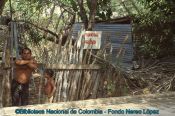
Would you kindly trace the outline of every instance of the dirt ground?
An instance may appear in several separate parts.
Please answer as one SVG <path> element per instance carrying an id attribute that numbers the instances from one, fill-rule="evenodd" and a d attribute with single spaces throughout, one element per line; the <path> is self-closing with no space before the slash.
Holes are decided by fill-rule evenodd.
<path id="1" fill-rule="evenodd" d="M 42 110 L 45 111 L 45 113 L 41 115 L 54 115 L 52 114 L 46 114 L 46 109 L 54 110 L 52 111 L 61 110 L 72 109 L 72 108 L 77 111 L 76 115 L 93 115 L 91 114 L 86 114 L 88 112 L 84 112 L 85 114 L 81 114 L 81 113 L 80 109 L 87 110 L 95 110 L 102 111 L 102 114 L 93 114 L 96 115 L 102 115 L 107 116 L 112 115 L 110 116 L 116 115 L 123 116 L 130 115 L 133 110 L 141 111 L 141 113 L 140 114 L 132 113 L 132 116 L 146 116 L 150 115 L 155 116 L 165 116 L 170 115 L 168 116 L 173 116 L 175 112 L 175 101 L 174 103 L 175 97 L 175 92 L 167 92 L 169 93 L 155 94 L 139 95 L 135 96 L 117 97 L 106 98 L 78 101 L 68 102 L 64 102 L 49 104 L 36 105 L 32 105 L 21 107 L 8 107 L 0 109 L 0 115 L 3 116 L 18 116 L 15 112 L 16 109 L 38 110 Z M 124 114 L 120 112 L 119 114 L 119 110 L 124 112 Z M 26 115 L 27 114 L 20 114 L 20 116 Z M 70 115 L 70 113 L 69 113 L 65 115 Z M 37 116 L 41 116 L 38 113 Z M 27 115 L 32 115 L 33 114 L 29 114 Z M 99 113 L 101 112 L 96 112 Z"/>

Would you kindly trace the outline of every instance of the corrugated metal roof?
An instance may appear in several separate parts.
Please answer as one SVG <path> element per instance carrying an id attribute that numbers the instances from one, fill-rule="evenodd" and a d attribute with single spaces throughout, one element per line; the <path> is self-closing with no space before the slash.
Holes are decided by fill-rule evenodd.
<path id="1" fill-rule="evenodd" d="M 92 29 L 95 31 L 102 31 L 102 43 L 101 47 L 103 47 L 105 43 L 107 38 L 111 41 L 112 45 L 112 63 L 115 64 L 117 63 L 117 57 L 116 57 L 118 53 L 121 48 L 121 46 L 123 46 L 124 54 L 122 58 L 121 59 L 121 63 L 120 63 L 122 68 L 127 69 L 131 69 L 132 65 L 133 53 L 133 49 L 131 33 L 131 25 L 129 24 L 95 24 L 94 28 Z M 75 23 L 73 27 L 73 31 L 72 35 L 74 39 L 76 39 L 78 35 L 79 30 L 80 31 L 83 24 L 81 23 Z M 128 36 L 128 37 L 127 41 L 122 44 L 126 36 Z"/>

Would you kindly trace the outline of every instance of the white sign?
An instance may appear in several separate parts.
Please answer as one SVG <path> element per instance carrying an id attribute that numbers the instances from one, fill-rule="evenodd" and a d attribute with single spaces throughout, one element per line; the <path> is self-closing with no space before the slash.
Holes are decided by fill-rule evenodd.
<path id="1" fill-rule="evenodd" d="M 78 41 L 77 46 L 79 48 L 83 47 L 81 48 L 85 49 L 100 49 L 101 43 L 101 38 L 102 32 L 100 31 L 82 31 L 82 32 Z"/>

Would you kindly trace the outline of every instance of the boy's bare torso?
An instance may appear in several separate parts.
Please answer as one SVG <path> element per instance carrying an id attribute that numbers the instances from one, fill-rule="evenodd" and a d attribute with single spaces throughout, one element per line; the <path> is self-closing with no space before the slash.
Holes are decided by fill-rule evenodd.
<path id="1" fill-rule="evenodd" d="M 45 89 L 44 87 L 45 91 L 45 94 L 49 96 L 50 96 L 50 95 L 53 91 L 54 87 L 53 83 L 55 82 L 51 79 L 49 79 L 45 85 Z"/>

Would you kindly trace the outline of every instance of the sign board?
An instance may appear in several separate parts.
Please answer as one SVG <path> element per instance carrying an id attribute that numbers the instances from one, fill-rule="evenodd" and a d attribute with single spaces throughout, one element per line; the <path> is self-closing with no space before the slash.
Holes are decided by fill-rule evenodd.
<path id="1" fill-rule="evenodd" d="M 78 40 L 77 46 L 78 48 L 89 49 L 100 49 L 101 43 L 101 39 L 102 31 L 82 31 L 79 39 Z"/>

